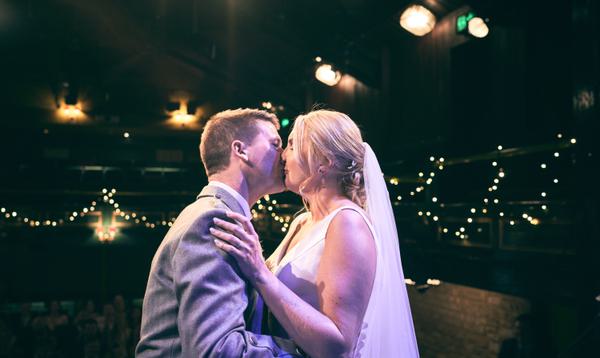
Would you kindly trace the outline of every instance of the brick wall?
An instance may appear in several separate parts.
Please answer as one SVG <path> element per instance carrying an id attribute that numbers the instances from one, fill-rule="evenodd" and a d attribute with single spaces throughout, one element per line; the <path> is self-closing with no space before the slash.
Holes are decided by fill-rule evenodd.
<path id="1" fill-rule="evenodd" d="M 514 322 L 519 315 L 530 311 L 531 307 L 529 302 L 521 298 L 449 283 L 443 283 L 437 287 L 432 287 L 421 294 L 414 286 L 409 286 L 408 290 L 419 347 L 422 358 L 435 357 L 482 357 L 497 357 L 503 340 L 514 335 Z"/>

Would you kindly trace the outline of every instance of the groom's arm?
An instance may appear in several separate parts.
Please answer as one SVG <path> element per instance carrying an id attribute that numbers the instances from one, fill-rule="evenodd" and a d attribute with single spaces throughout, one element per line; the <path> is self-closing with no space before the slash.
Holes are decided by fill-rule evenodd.
<path id="1" fill-rule="evenodd" d="M 245 290 L 245 283 L 235 271 L 233 260 L 214 245 L 214 238 L 208 231 L 213 224 L 212 219 L 217 216 L 225 220 L 224 210 L 211 210 L 201 215 L 183 236 L 173 258 L 175 288 L 179 304 L 178 319 L 183 355 L 192 357 L 275 357 L 288 355 L 275 343 L 271 337 L 254 335 L 246 330 L 243 314 L 248 302 Z"/>

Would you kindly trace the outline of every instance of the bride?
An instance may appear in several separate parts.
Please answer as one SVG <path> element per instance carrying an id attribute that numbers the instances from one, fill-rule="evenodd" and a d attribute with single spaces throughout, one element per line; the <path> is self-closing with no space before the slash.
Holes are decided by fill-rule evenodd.
<path id="1" fill-rule="evenodd" d="M 307 211 L 293 220 L 288 233 L 274 253 L 265 262 L 259 239 L 249 219 L 236 213 L 227 213 L 234 223 L 215 219 L 215 228 L 211 228 L 217 246 L 235 258 L 242 272 L 258 291 L 275 320 L 269 324 L 269 334 L 292 338 L 311 357 L 419 357 L 409 303 L 405 286 L 395 222 L 385 182 L 376 157 L 369 145 L 363 142 L 360 131 L 354 122 L 345 114 L 326 110 L 317 110 L 297 118 L 282 156 L 285 163 L 285 183 L 287 188 L 302 197 Z"/>

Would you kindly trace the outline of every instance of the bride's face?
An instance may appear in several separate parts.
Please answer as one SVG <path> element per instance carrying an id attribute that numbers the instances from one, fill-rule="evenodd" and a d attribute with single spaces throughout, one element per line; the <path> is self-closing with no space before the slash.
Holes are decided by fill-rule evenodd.
<path id="1" fill-rule="evenodd" d="M 285 164 L 284 165 L 285 185 L 287 189 L 299 195 L 299 188 L 302 182 L 308 177 L 300 165 L 296 157 L 298 153 L 294 153 L 294 145 L 291 133 L 286 147 L 282 154 L 282 158 Z"/>

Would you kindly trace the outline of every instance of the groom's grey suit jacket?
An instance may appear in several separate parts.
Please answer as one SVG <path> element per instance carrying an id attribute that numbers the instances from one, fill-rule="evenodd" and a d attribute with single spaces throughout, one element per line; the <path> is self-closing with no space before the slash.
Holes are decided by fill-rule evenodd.
<path id="1" fill-rule="evenodd" d="M 245 329 L 252 305 L 247 297 L 255 297 L 254 292 L 239 275 L 234 259 L 216 247 L 209 231 L 215 217 L 227 219 L 224 214 L 227 209 L 243 214 L 240 204 L 226 191 L 218 187 L 207 185 L 199 195 L 196 201 L 182 211 L 160 245 L 152 261 L 143 306 L 140 340 L 136 348 L 136 357 L 225 357 L 229 358 L 246 357 L 295 357 L 296 347 L 289 341 L 272 337 L 254 334 Z"/>

